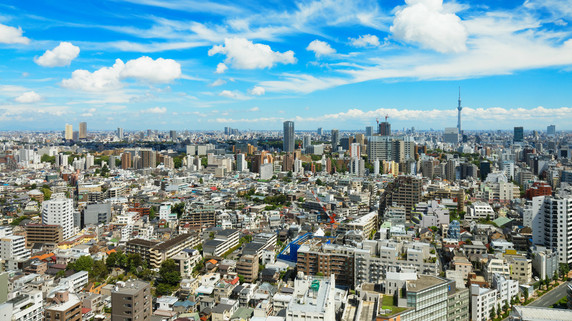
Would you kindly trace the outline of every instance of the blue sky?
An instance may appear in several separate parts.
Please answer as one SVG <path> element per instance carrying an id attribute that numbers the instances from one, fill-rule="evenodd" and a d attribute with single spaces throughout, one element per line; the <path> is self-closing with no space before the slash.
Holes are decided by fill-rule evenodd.
<path id="1" fill-rule="evenodd" d="M 442 1 L 438 0 L 374 1 L 325 0 L 321 1 L 198 1 L 168 0 L 62 1 L 4 0 L 0 7 L 0 128 L 34 130 L 63 129 L 65 124 L 87 121 L 89 129 L 221 129 L 226 126 L 242 129 L 280 129 L 283 120 L 295 120 L 297 129 L 362 129 L 388 114 L 394 128 L 439 129 L 456 126 L 457 87 L 462 86 L 464 129 L 508 129 L 521 124 L 527 129 L 545 129 L 550 123 L 563 130 L 572 130 L 572 27 L 572 0 L 486 1 Z"/>

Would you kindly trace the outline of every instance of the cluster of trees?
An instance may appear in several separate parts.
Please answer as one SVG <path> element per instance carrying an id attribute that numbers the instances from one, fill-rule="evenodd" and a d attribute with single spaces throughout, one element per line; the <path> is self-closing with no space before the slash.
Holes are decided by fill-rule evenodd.
<path id="1" fill-rule="evenodd" d="M 178 288 L 180 282 L 182 278 L 180 274 L 179 268 L 173 259 L 168 259 L 162 263 L 159 272 L 159 276 L 156 282 L 156 295 L 169 295 Z"/>
<path id="2" fill-rule="evenodd" d="M 91 280 L 101 281 L 106 279 L 109 274 L 109 270 L 107 266 L 103 260 L 93 260 L 91 256 L 82 256 L 75 261 L 76 262 L 68 263 L 66 270 L 73 270 L 77 272 L 82 271 L 87 271 Z"/>
<path id="3" fill-rule="evenodd" d="M 110 253 L 105 263 L 109 269 L 119 268 L 123 269 L 126 273 L 130 273 L 135 275 L 140 278 L 147 280 L 151 280 L 154 274 L 154 273 L 148 266 L 147 262 L 141 258 L 140 254 L 126 254 L 121 251 Z"/>

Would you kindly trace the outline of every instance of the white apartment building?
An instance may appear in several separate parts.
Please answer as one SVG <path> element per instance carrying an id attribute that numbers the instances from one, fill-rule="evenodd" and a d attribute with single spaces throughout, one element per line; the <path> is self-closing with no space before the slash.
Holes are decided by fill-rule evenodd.
<path id="1" fill-rule="evenodd" d="M 496 309 L 498 292 L 496 289 L 482 288 L 478 285 L 472 284 L 470 288 L 470 313 L 472 321 L 485 321 L 489 320 L 491 309 Z"/>
<path id="2" fill-rule="evenodd" d="M 74 224 L 74 211 L 73 200 L 65 197 L 64 193 L 54 193 L 51 199 L 43 202 L 42 205 L 42 224 L 57 225 L 62 226 L 62 235 L 64 240 L 68 239 L 76 234 Z"/>
<path id="3" fill-rule="evenodd" d="M 536 245 L 541 245 L 558 253 L 559 263 L 572 264 L 572 197 L 565 197 L 539 196 L 533 198 L 531 205 L 532 209 L 531 214 L 533 237 L 533 243 Z"/>
<path id="4" fill-rule="evenodd" d="M 26 290 L 13 298 L 0 305 L 0 320 L 25 321 L 39 321 L 44 319 L 43 297 L 41 290 Z"/>
<path id="5" fill-rule="evenodd" d="M 25 236 L 19 236 L 12 235 L 8 236 L 0 237 L 0 258 L 3 260 L 14 260 L 23 259 L 29 256 L 29 251 L 25 247 Z"/>
<path id="6" fill-rule="evenodd" d="M 172 220 L 176 220 L 177 219 L 177 215 L 176 213 L 172 213 L 171 210 L 172 204 L 167 202 L 164 203 L 163 202 L 159 208 L 159 217 L 161 220 L 165 220 L 167 221 Z"/>
<path id="7" fill-rule="evenodd" d="M 517 280 L 512 280 L 507 278 L 502 275 L 498 274 L 494 274 L 492 280 L 492 287 L 496 289 L 498 294 L 497 299 L 497 306 L 505 307 L 507 303 L 510 305 L 511 300 L 518 295 L 519 283 Z"/>
<path id="8" fill-rule="evenodd" d="M 495 213 L 492 207 L 488 203 L 482 202 L 475 202 L 467 207 L 467 213 L 464 218 L 467 220 L 471 220 L 486 219 L 488 216 L 491 220 L 495 219 Z"/>

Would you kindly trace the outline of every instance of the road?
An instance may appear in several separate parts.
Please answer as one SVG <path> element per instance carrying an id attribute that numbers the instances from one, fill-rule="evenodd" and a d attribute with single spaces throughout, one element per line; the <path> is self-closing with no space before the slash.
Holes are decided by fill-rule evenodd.
<path id="1" fill-rule="evenodd" d="M 556 288 L 545 294 L 541 297 L 533 302 L 529 304 L 529 306 L 542 307 L 548 307 L 556 303 L 557 302 L 566 295 L 566 284 L 569 282 L 565 282 Z"/>

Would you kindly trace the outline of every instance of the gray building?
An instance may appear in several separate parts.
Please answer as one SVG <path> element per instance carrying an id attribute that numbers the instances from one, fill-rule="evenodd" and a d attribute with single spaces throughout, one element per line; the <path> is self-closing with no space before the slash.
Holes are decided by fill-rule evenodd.
<path id="1" fill-rule="evenodd" d="M 111 292 L 111 300 L 112 306 L 111 321 L 137 320 L 143 321 L 150 320 L 152 315 L 152 309 L 151 305 L 152 299 L 149 283 L 136 280 L 131 280 L 126 282 L 119 282 Z"/>
<path id="2" fill-rule="evenodd" d="M 283 151 L 286 152 L 294 152 L 295 147 L 294 122 L 290 121 L 285 121 L 283 124 L 283 137 L 284 135 L 283 142 Z"/>
<path id="3" fill-rule="evenodd" d="M 111 203 L 102 203 L 100 204 L 88 204 L 81 214 L 81 221 L 80 225 L 82 229 L 86 226 L 89 225 L 106 224 L 110 222 L 111 216 Z"/>

